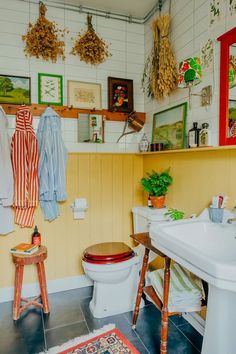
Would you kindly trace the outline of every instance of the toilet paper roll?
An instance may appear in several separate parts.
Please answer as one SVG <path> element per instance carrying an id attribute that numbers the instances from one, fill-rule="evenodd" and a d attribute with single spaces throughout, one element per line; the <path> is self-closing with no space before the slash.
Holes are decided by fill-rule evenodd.
<path id="1" fill-rule="evenodd" d="M 74 204 L 75 208 L 78 209 L 86 209 L 87 207 L 87 203 L 86 198 L 76 198 Z"/>

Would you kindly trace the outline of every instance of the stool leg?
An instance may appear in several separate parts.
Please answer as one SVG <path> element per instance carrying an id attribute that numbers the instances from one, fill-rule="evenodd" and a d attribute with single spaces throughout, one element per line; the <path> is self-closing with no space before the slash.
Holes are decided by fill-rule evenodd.
<path id="1" fill-rule="evenodd" d="M 169 297 L 170 277 L 170 258 L 166 256 L 165 259 L 164 274 L 163 295 L 163 303 L 161 321 L 161 338 L 160 353 L 163 354 L 167 354 L 168 334 L 168 301 Z"/>
<path id="2" fill-rule="evenodd" d="M 14 295 L 13 312 L 13 320 L 18 320 L 20 315 L 21 298 L 21 294 L 23 277 L 24 265 L 22 265 L 16 264 L 15 279 Z"/>
<path id="3" fill-rule="evenodd" d="M 39 281 L 40 288 L 42 301 L 43 307 L 43 312 L 47 314 L 50 312 L 49 307 L 48 296 L 47 291 L 46 280 L 44 264 L 43 262 L 40 262 L 35 265 L 37 265 L 37 269 Z"/>

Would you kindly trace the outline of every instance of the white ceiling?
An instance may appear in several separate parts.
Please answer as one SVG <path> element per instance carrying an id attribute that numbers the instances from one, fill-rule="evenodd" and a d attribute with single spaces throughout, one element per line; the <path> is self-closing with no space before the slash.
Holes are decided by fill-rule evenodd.
<path id="1" fill-rule="evenodd" d="M 63 0 L 67 4 L 75 5 L 79 6 L 80 5 L 106 11 L 109 12 L 113 12 L 135 17 L 138 18 L 144 18 L 147 13 L 157 4 L 157 0 Z"/>

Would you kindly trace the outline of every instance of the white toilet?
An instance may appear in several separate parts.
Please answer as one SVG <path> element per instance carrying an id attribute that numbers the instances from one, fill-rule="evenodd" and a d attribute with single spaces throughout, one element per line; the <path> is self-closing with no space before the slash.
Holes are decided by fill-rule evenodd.
<path id="1" fill-rule="evenodd" d="M 139 275 L 142 263 L 142 258 L 144 247 L 140 246 L 136 247 L 135 252 L 128 246 L 121 242 L 108 242 L 94 245 L 89 247 L 84 251 L 82 263 L 85 273 L 89 278 L 93 280 L 94 284 L 93 296 L 89 306 L 92 313 L 95 318 L 101 318 L 135 310 L 134 309 L 139 280 Z M 160 221 L 164 219 L 163 215 L 166 209 L 151 209 L 147 207 L 137 207 L 132 209 L 133 215 L 134 231 L 135 233 L 148 231 L 148 224 L 152 221 Z M 156 254 L 153 253 L 153 258 L 150 253 L 149 259 L 155 258 Z M 140 307 L 144 307 L 144 303 L 142 299 Z"/>
<path id="2" fill-rule="evenodd" d="M 95 318 L 102 318 L 134 310 L 134 308 L 139 280 L 139 273 L 141 266 L 141 258 L 127 245 L 121 242 L 109 242 L 94 245 L 86 249 L 83 256 L 82 264 L 86 275 L 94 281 L 94 285 L 93 296 L 89 306 L 92 313 Z M 143 307 L 143 301 L 141 305 Z"/>

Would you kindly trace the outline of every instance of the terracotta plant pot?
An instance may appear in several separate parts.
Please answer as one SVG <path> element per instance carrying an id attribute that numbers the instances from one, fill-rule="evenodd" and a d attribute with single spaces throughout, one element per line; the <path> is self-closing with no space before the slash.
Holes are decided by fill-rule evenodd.
<path id="1" fill-rule="evenodd" d="M 165 198 L 165 196 L 158 196 L 160 197 L 154 196 L 150 196 L 151 201 L 153 209 L 154 208 L 164 208 Z"/>

